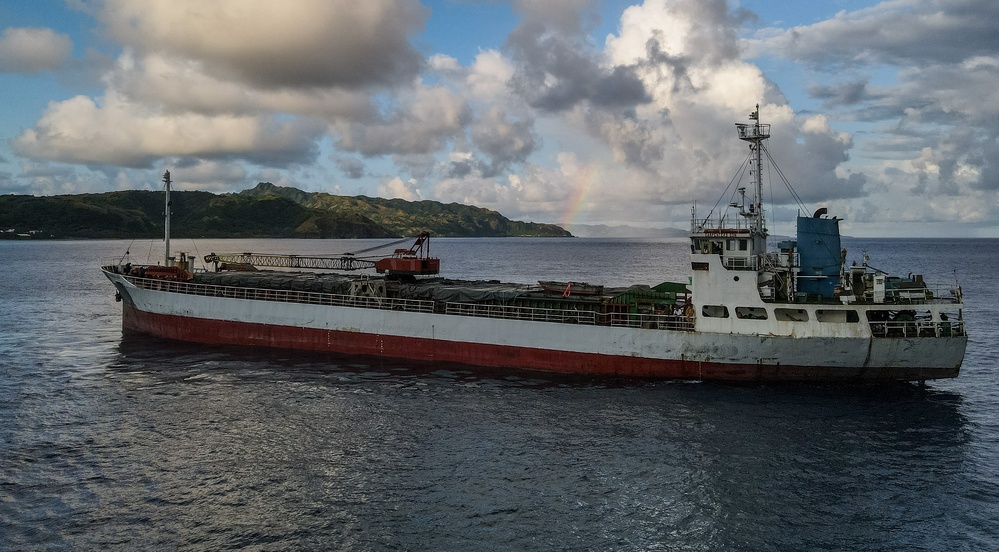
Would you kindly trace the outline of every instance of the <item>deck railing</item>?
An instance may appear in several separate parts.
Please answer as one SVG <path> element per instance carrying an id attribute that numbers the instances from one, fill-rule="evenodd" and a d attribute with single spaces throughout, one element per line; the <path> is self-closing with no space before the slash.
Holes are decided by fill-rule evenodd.
<path id="1" fill-rule="evenodd" d="M 471 303 L 460 303 L 448 302 L 444 313 L 454 315 L 478 317 L 498 318 L 531 321 L 566 323 L 593 325 L 597 324 L 597 313 L 589 311 L 539 308 Z"/>
<path id="2" fill-rule="evenodd" d="M 328 293 L 217 285 L 125 276 L 128 281 L 137 287 L 150 290 L 201 296 L 335 306 L 428 313 L 444 313 L 452 315 L 569 324 L 595 325 L 680 331 L 694 331 L 694 320 L 682 315 L 637 314 L 629 313 L 601 313 L 568 309 L 556 309 L 454 302 L 439 303 L 432 300 L 424 300 L 344 295 Z M 964 320 L 959 319 L 936 322 L 928 321 L 869 321 L 872 334 L 876 337 L 946 337 L 967 335 Z"/>
<path id="3" fill-rule="evenodd" d="M 128 281 L 137 287 L 149 290 L 212 297 L 350 307 L 429 313 L 443 313 L 455 315 L 570 324 L 605 325 L 634 328 L 685 331 L 694 331 L 693 320 L 681 315 L 664 315 L 617 313 L 607 314 L 569 309 L 555 309 L 453 302 L 439 303 L 435 301 L 380 297 L 355 296 L 327 293 L 218 285 L 125 276 Z"/>
<path id="4" fill-rule="evenodd" d="M 884 303 L 901 304 L 955 303 L 963 302 L 961 288 L 954 285 L 930 283 L 926 283 L 925 287 L 909 288 L 894 288 L 885 290 Z"/>
<path id="5" fill-rule="evenodd" d="M 692 331 L 694 327 L 693 320 L 681 315 L 666 315 L 622 313 L 599 313 L 591 311 L 582 311 L 571 309 L 554 309 L 499 305 L 487 305 L 472 303 L 447 303 L 446 313 L 464 316 L 498 318 L 531 321 L 553 322 L 570 324 L 599 325 L 635 328 L 686 331 Z"/>
<path id="6" fill-rule="evenodd" d="M 241 287 L 165 280 L 127 276 L 126 279 L 134 285 L 143 289 L 202 296 L 321 305 L 354 307 L 415 312 L 434 312 L 435 301 L 347 295 L 317 292 Z"/>
<path id="7" fill-rule="evenodd" d="M 924 321 L 903 321 L 869 322 L 873 337 L 905 337 L 909 338 L 922 337 L 953 337 L 966 336 L 964 320 L 949 320 L 940 322 Z"/>

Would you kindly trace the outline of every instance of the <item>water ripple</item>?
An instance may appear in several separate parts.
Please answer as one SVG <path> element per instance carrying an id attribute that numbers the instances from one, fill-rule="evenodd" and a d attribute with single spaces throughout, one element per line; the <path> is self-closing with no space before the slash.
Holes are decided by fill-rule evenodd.
<path id="1" fill-rule="evenodd" d="M 61 283 L 27 274 L 78 272 L 80 258 L 62 263 L 54 258 L 73 249 L 96 259 L 118 242 L 32 245 L 31 254 L 2 244 L 15 271 L 0 298 L 6 316 L 0 340 L 0 527 L 8 549 L 681 550 L 992 550 L 999 542 L 999 415 L 987 311 L 969 309 L 973 339 L 963 377 L 929 387 L 739 386 L 569 377 L 234 348 L 215 348 L 120 336 L 118 308 L 100 275 L 87 273 L 67 291 Z M 967 276 L 964 289 L 999 305 L 999 298 L 982 282 Z M 661 243 L 640 243 L 662 255 Z"/>

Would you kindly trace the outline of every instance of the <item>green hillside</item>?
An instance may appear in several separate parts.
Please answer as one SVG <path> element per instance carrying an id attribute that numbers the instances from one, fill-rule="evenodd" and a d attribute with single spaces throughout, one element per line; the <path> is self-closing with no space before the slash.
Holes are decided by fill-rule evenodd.
<path id="1" fill-rule="evenodd" d="M 254 188 L 235 194 L 218 194 L 194 191 L 176 191 L 171 193 L 172 208 L 171 235 L 178 238 L 278 238 L 297 237 L 320 238 L 374 238 L 415 235 L 426 230 L 436 236 L 571 236 L 568 232 L 555 225 L 511 221 L 497 212 L 472 206 L 425 201 L 414 202 L 357 196 L 352 197 L 318 193 L 260 183 Z M 0 238 L 153 238 L 163 234 L 164 192 L 132 191 L 38 197 L 19 195 L 0 195 Z"/>
<path id="2" fill-rule="evenodd" d="M 455 203 L 446 204 L 434 201 L 419 201 L 413 202 L 400 199 L 387 199 L 363 196 L 342 196 L 323 193 L 306 193 L 294 188 L 281 187 L 268 183 L 260 183 L 254 188 L 240 192 L 240 196 L 255 197 L 277 196 L 288 199 L 308 208 L 337 215 L 356 214 L 374 221 L 394 234 L 405 236 L 415 235 L 426 230 L 437 236 L 570 236 L 568 232 L 555 225 L 511 221 L 496 211 Z"/>

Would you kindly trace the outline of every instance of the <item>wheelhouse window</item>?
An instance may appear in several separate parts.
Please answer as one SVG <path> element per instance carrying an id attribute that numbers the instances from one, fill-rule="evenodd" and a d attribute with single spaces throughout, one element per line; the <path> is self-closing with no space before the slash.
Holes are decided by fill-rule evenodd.
<path id="1" fill-rule="evenodd" d="M 737 318 L 744 319 L 764 320 L 768 319 L 768 314 L 766 308 L 756 307 L 736 307 L 735 311 Z"/>
<path id="2" fill-rule="evenodd" d="M 777 308 L 774 311 L 775 318 L 780 321 L 803 322 L 808 321 L 809 317 L 807 311 L 801 309 Z"/>
<path id="3" fill-rule="evenodd" d="M 818 309 L 816 312 L 816 319 L 820 322 L 847 323 L 855 323 L 859 322 L 859 316 L 857 312 L 853 310 L 838 310 Z"/>
<path id="4" fill-rule="evenodd" d="M 726 306 L 718 305 L 704 305 L 702 308 L 702 316 L 710 318 L 729 318 L 729 312 Z"/>

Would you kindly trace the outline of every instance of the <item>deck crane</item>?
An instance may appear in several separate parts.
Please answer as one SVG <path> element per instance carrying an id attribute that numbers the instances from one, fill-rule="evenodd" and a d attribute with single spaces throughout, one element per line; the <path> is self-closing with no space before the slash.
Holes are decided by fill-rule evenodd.
<path id="1" fill-rule="evenodd" d="M 351 253 L 346 253 L 336 256 L 310 256 L 252 253 L 212 253 L 204 257 L 205 263 L 214 263 L 216 271 L 231 270 L 252 270 L 258 267 L 272 267 L 314 269 L 344 271 L 368 269 L 374 268 L 378 273 L 386 273 L 390 276 L 410 276 L 439 274 L 440 258 L 429 257 L 429 233 L 425 232 L 419 235 L 412 247 L 396 249 L 391 256 L 377 259 L 356 257 L 357 254 L 393 246 L 411 239 L 409 238 Z"/>

